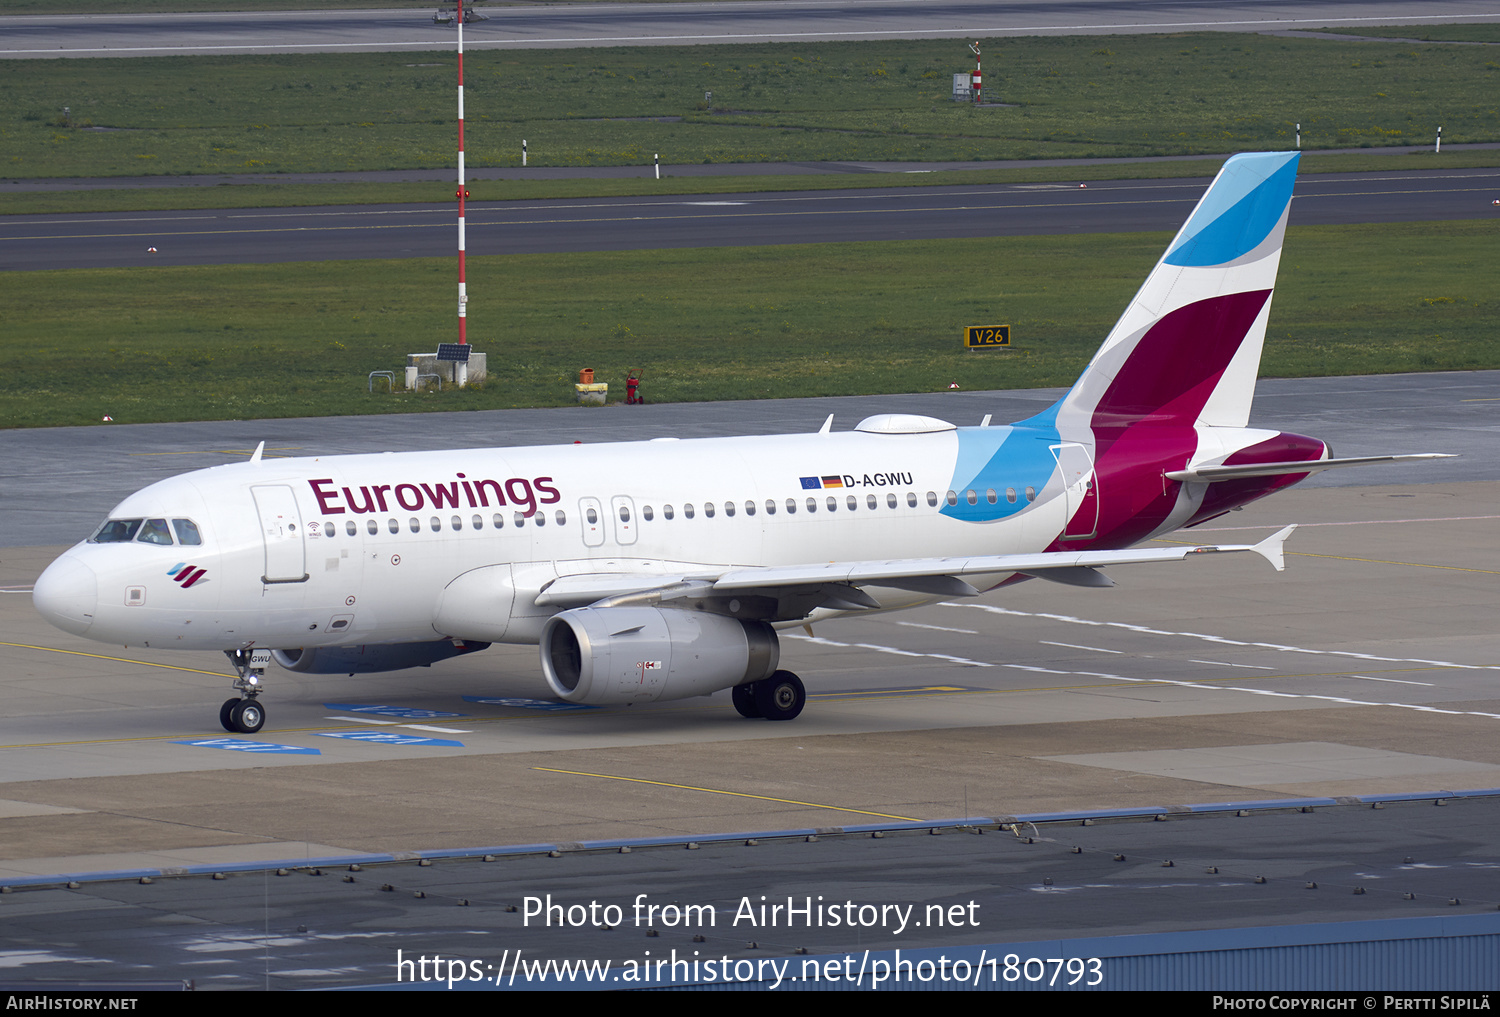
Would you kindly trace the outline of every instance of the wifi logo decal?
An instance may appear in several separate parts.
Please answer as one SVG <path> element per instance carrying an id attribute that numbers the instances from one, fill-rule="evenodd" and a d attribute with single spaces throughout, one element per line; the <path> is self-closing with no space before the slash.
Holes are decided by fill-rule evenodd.
<path id="1" fill-rule="evenodd" d="M 185 563 L 179 563 L 167 572 L 184 589 L 192 586 L 206 575 L 206 569 L 194 567 Z"/>

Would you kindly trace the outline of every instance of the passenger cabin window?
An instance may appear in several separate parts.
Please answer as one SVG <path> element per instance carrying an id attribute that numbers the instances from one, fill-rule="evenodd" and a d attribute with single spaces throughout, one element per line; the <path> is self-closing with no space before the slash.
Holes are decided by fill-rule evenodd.
<path id="1" fill-rule="evenodd" d="M 476 530 L 483 530 L 483 519 L 481 515 L 476 514 L 473 515 L 471 520 L 472 528 Z"/>
<path id="2" fill-rule="evenodd" d="M 857 497 L 853 495 L 848 495 L 846 498 L 846 507 L 851 511 L 856 510 L 858 504 Z"/>
<path id="3" fill-rule="evenodd" d="M 908 492 L 907 500 L 908 507 L 915 508 L 918 504 L 918 500 L 915 492 Z"/>
<path id="4" fill-rule="evenodd" d="M 642 516 L 645 521 L 652 521 L 654 517 L 653 507 L 649 505 L 642 506 Z"/>
<path id="5" fill-rule="evenodd" d="M 826 499 L 826 507 L 829 512 L 834 512 L 837 508 L 837 499 L 833 496 L 828 496 Z"/>
<path id="6" fill-rule="evenodd" d="M 705 503 L 704 508 L 704 513 L 706 517 L 713 518 L 715 514 L 715 507 L 713 503 Z"/>
<path id="7" fill-rule="evenodd" d="M 735 515 L 736 508 L 733 502 L 725 502 L 724 509 L 726 515 L 731 517 Z"/>
<path id="8" fill-rule="evenodd" d="M 388 519 L 388 529 L 391 534 L 399 534 L 400 527 L 398 519 L 393 518 Z"/>
<path id="9" fill-rule="evenodd" d="M 694 518 L 694 506 L 690 503 L 685 504 L 683 509 L 685 518 L 690 519 Z"/>
<path id="10" fill-rule="evenodd" d="M 325 536 L 331 538 L 336 535 L 336 529 L 333 523 L 329 522 L 325 522 L 323 526 L 323 531 Z"/>
<path id="11" fill-rule="evenodd" d="M 674 517 L 674 510 L 672 505 L 668 504 L 663 506 L 663 514 L 665 519 L 671 521 Z"/>
<path id="12" fill-rule="evenodd" d="M 889 493 L 887 496 L 887 505 L 889 509 L 894 509 L 898 507 L 898 503 L 897 496 L 893 493 Z"/>
<path id="13" fill-rule="evenodd" d="M 1028 502 L 1034 502 L 1036 497 L 1036 492 L 1035 488 L 1031 486 L 1027 486 L 1025 489 L 1025 496 Z"/>
<path id="14" fill-rule="evenodd" d="M 357 524 L 352 520 L 347 520 L 345 529 L 348 536 L 353 536 L 357 535 Z"/>
<path id="15" fill-rule="evenodd" d="M 502 513 L 495 513 L 492 518 L 492 523 L 495 529 L 503 529 L 504 525 L 504 519 Z"/>
<path id="16" fill-rule="evenodd" d="M 373 517 L 366 522 L 367 533 L 373 536 L 378 534 L 378 523 Z"/>
<path id="17" fill-rule="evenodd" d="M 564 510 L 558 509 L 555 513 L 555 521 L 558 526 L 563 526 L 566 522 L 566 514 Z"/>
<path id="18" fill-rule="evenodd" d="M 785 507 L 788 514 L 795 514 L 797 510 L 797 507 L 795 499 L 790 497 L 786 499 Z"/>

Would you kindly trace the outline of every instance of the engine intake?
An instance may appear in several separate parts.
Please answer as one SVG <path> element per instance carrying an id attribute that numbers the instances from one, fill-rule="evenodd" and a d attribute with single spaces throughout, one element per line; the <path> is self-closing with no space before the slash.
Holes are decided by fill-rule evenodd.
<path id="1" fill-rule="evenodd" d="M 565 611 L 547 620 L 540 644 L 542 669 L 553 692 L 568 702 L 595 704 L 627 703 L 688 698 L 767 678 L 775 672 L 779 661 L 779 644 L 774 630 L 764 621 L 745 621 L 709 613 L 648 607 L 587 607 Z"/>

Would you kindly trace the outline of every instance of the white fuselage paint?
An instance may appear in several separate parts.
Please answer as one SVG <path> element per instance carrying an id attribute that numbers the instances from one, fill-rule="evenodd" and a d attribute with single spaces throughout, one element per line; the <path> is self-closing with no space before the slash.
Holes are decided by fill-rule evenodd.
<path id="1" fill-rule="evenodd" d="M 103 641 L 188 649 L 334 646 L 457 638 L 534 642 L 552 609 L 531 602 L 557 576 L 618 573 L 670 576 L 727 567 L 1008 553 L 1044 549 L 1066 523 L 1062 483 L 1055 473 L 1030 504 L 1005 519 L 977 524 L 940 515 L 955 470 L 956 431 L 921 434 L 843 433 L 284 459 L 220 466 L 156 483 L 121 502 L 110 518 L 191 518 L 203 533 L 201 546 L 160 546 L 139 542 L 77 544 L 59 562 L 78 561 L 97 577 L 97 602 L 85 634 Z M 499 569 L 502 589 L 492 581 L 478 586 L 491 602 L 445 605 L 444 591 L 462 575 Z M 933 597 L 874 586 L 883 607 L 907 607 Z M 475 632 L 434 626 L 443 610 L 449 617 L 490 619 Z M 205 570 L 204 578 L 183 589 L 168 572 L 181 563 Z M 804 490 L 800 478 L 836 476 L 848 487 Z"/>

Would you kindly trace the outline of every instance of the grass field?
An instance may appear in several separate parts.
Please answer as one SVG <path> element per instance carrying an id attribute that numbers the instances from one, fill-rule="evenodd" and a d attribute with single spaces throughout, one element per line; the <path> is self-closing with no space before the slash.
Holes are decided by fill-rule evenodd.
<path id="1" fill-rule="evenodd" d="M 1070 384 L 1169 240 L 1164 233 L 470 258 L 470 339 L 490 356 L 491 383 L 481 389 L 430 395 L 367 395 L 367 372 L 402 368 L 407 352 L 428 351 L 453 337 L 453 265 L 445 259 L 0 274 L 6 328 L 0 334 L 0 421 L 9 426 L 188 420 L 550 405 L 570 402 L 577 369 L 590 366 L 618 392 L 627 368 L 644 368 L 649 399 L 675 401 L 885 392 L 1025 387 Z M 1493 271 L 1494 225 L 1482 222 L 1293 228 L 1289 231 L 1263 368 L 1268 377 L 1500 367 L 1500 274 Z M 1016 349 L 969 354 L 959 347 L 963 325 L 1013 324 Z"/>
<path id="2" fill-rule="evenodd" d="M 1474 24 L 1406 25 L 1347 28 L 1326 28 L 1319 31 L 1335 34 L 1398 39 L 1414 39 L 1429 41 L 1500 43 L 1500 24 L 1490 23 Z"/>
<path id="3" fill-rule="evenodd" d="M 1016 38 L 986 42 L 985 82 L 990 97 L 1013 107 L 976 108 L 950 100 L 951 74 L 971 68 L 966 46 L 953 40 L 477 52 L 466 55 L 467 148 L 471 165 L 518 165 L 524 138 L 534 165 L 646 164 L 659 151 L 666 162 L 905 160 L 917 161 L 1213 153 L 1290 147 L 1300 121 L 1305 149 L 1427 143 L 1440 123 L 1448 143 L 1500 140 L 1500 64 L 1490 47 L 1411 45 L 1204 33 L 1193 35 Z M 427 53 L 8 61 L 0 66 L 0 173 L 13 177 L 317 171 L 450 166 L 454 161 L 454 55 Z"/>

